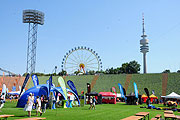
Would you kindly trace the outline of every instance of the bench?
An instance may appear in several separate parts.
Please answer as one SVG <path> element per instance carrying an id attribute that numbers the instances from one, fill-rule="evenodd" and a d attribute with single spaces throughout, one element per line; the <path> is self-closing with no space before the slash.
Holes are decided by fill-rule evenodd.
<path id="1" fill-rule="evenodd" d="M 159 119 L 163 116 L 161 114 L 157 114 L 155 117 L 155 118 Z"/>
<path id="2" fill-rule="evenodd" d="M 7 119 L 9 117 L 15 116 L 13 115 L 0 115 L 0 120 L 2 118 Z"/>
<path id="3" fill-rule="evenodd" d="M 157 118 L 151 118 L 151 120 L 157 120 Z"/>
<path id="4" fill-rule="evenodd" d="M 130 116 L 128 117 L 120 120 L 143 120 L 144 117 L 142 116 Z"/>
<path id="5" fill-rule="evenodd" d="M 31 117 L 33 118 L 29 118 L 17 119 L 15 120 L 42 120 L 47 118 L 35 117 Z"/>

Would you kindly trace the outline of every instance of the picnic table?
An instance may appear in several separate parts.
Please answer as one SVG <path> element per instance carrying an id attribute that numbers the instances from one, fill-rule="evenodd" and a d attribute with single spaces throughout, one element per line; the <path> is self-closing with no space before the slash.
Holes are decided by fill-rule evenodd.
<path id="1" fill-rule="evenodd" d="M 165 110 L 167 111 L 164 111 L 164 113 L 169 114 L 173 114 L 173 111 L 169 110 Z"/>
<path id="2" fill-rule="evenodd" d="M 170 118 L 171 119 L 176 119 L 176 116 L 174 114 L 170 114 L 164 113 L 164 116 L 165 120 Z"/>
<path id="3" fill-rule="evenodd" d="M 0 115 L 0 120 L 2 118 L 7 119 L 9 117 L 15 116 L 13 115 Z"/>
<path id="4" fill-rule="evenodd" d="M 143 118 L 143 116 L 130 116 L 128 117 L 120 120 L 142 120 Z"/>
<path id="5" fill-rule="evenodd" d="M 47 118 L 35 117 L 31 117 L 33 118 L 29 118 L 17 119 L 15 120 L 42 120 Z"/>
<path id="6" fill-rule="evenodd" d="M 144 118 L 144 120 L 145 120 L 147 115 L 148 119 L 149 120 L 149 112 L 140 112 L 135 114 L 137 116 L 143 116 Z"/>

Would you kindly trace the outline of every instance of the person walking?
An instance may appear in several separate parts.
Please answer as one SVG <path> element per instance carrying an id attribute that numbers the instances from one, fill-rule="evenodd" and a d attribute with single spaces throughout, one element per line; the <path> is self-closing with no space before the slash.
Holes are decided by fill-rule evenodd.
<path id="1" fill-rule="evenodd" d="M 33 107 L 34 101 L 34 96 L 33 98 L 32 93 L 30 93 L 28 98 L 26 111 L 28 111 L 28 116 L 31 117 L 32 105 Z"/>
<path id="2" fill-rule="evenodd" d="M 37 98 L 36 101 L 37 104 L 36 109 L 36 116 L 38 116 L 38 112 L 40 112 L 40 117 L 42 115 L 41 108 L 41 101 L 39 97 L 40 96 L 35 97 Z"/>
<path id="3" fill-rule="evenodd" d="M 93 102 L 92 105 L 92 110 L 94 107 L 94 111 L 96 108 L 95 107 L 96 101 L 95 97 L 93 97 L 92 102 Z"/>
<path id="4" fill-rule="evenodd" d="M 92 107 L 93 100 L 91 95 L 90 100 L 90 108 L 89 109 L 93 108 Z"/>

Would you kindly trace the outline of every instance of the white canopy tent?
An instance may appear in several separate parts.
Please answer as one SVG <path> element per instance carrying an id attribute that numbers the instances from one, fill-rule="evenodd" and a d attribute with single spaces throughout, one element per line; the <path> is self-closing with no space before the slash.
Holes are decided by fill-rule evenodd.
<path id="1" fill-rule="evenodd" d="M 172 92 L 172 93 L 164 97 L 167 98 L 171 98 L 180 99 L 180 95 L 179 95 L 174 92 Z"/>

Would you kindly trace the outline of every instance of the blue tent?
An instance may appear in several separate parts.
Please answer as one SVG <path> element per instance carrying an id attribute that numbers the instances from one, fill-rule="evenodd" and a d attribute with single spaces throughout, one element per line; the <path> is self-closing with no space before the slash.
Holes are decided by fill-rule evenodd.
<path id="1" fill-rule="evenodd" d="M 30 93 L 34 93 L 35 98 L 34 103 L 36 99 L 36 95 L 37 96 L 45 95 L 48 96 L 48 85 L 47 84 L 43 84 L 41 85 L 35 86 L 29 89 L 23 93 L 18 101 L 17 106 L 18 107 L 24 107 L 28 100 L 28 97 Z"/>
<path id="2" fill-rule="evenodd" d="M 35 86 L 29 89 L 23 93 L 18 101 L 17 106 L 18 107 L 19 107 L 23 108 L 27 102 L 28 101 L 28 97 L 30 93 L 34 93 L 35 98 L 34 103 L 36 99 L 36 96 L 39 96 L 44 95 L 49 96 L 49 92 L 48 94 L 49 89 L 49 85 L 45 84 L 43 84 L 41 85 Z M 56 92 L 61 94 L 64 98 L 65 100 L 65 96 L 63 92 L 61 87 L 52 87 L 51 90 L 52 92 Z M 80 101 L 77 95 L 71 90 L 67 88 L 66 87 L 68 93 L 69 92 L 70 92 L 74 94 L 78 101 L 78 102 L 80 106 Z"/>

